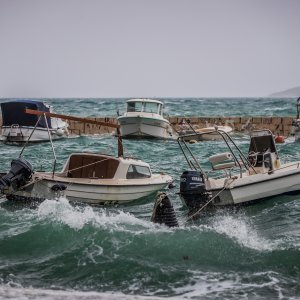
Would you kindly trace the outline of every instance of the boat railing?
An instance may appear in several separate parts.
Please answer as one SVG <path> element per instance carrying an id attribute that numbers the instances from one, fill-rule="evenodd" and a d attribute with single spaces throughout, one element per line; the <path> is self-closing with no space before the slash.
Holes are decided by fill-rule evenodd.
<path id="1" fill-rule="evenodd" d="M 230 178 L 235 176 L 239 174 L 240 173 L 240 169 L 235 166 L 234 167 L 226 169 L 221 170 L 217 170 L 213 169 L 208 171 L 207 173 L 208 177 L 212 178 L 213 179 L 217 179 L 224 178 L 224 173 L 227 178 Z M 279 171 L 289 168 L 294 167 L 294 169 L 299 169 L 300 167 L 300 162 L 294 162 L 296 163 L 290 162 L 292 163 L 288 163 L 288 165 L 281 166 L 277 168 L 275 168 L 271 170 L 260 172 L 253 173 L 251 174 L 250 172 L 246 173 L 247 169 L 245 167 L 244 169 L 241 177 L 244 175 L 250 176 L 258 173 L 263 175 L 266 174 L 274 174 L 278 172 Z M 217 174 L 215 173 L 219 173 L 215 176 L 211 175 L 213 174 Z M 224 172 L 219 172 L 222 171 Z"/>
<path id="2" fill-rule="evenodd" d="M 21 158 L 24 151 L 26 147 L 30 141 L 31 138 L 39 123 L 42 117 L 44 117 L 44 119 L 46 126 L 52 150 L 54 160 L 53 165 L 53 171 L 52 173 L 54 177 L 56 166 L 57 160 L 55 150 L 53 144 L 51 133 L 49 127 L 47 118 L 45 113 L 41 114 L 40 114 L 36 123 L 28 138 L 21 151 L 19 155 L 20 159 Z"/>
<path id="3" fill-rule="evenodd" d="M 219 134 L 225 143 L 232 156 L 232 160 L 234 161 L 236 167 L 239 171 L 240 177 L 242 177 L 243 170 L 251 170 L 255 173 L 257 173 L 255 169 L 252 165 L 249 160 L 242 152 L 235 142 L 232 139 L 228 133 L 222 130 L 219 130 L 217 126 L 215 126 L 215 129 L 204 133 L 195 132 L 191 134 L 182 135 L 177 138 L 177 141 L 182 152 L 188 164 L 191 169 L 198 170 L 202 172 L 207 179 L 209 175 L 204 171 L 199 162 L 188 145 L 186 140 L 201 138 L 202 135 L 216 134 Z"/>
<path id="4" fill-rule="evenodd" d="M 80 122 L 94 124 L 102 126 L 108 126 L 116 129 L 117 133 L 118 147 L 118 157 L 122 157 L 124 156 L 124 152 L 122 138 L 120 132 L 120 126 L 118 125 L 107 122 L 103 122 L 79 117 L 63 115 L 64 114 L 59 114 L 42 111 L 27 109 L 25 109 L 25 113 L 30 114 L 37 115 L 39 116 L 34 128 L 33 129 L 29 137 L 23 147 L 19 156 L 20 157 L 21 157 L 25 148 L 29 142 L 41 118 L 44 117 L 49 137 L 49 141 L 50 141 L 54 159 L 53 167 L 53 171 L 52 173 L 54 178 L 56 166 L 57 161 L 54 147 L 47 119 L 47 117 L 52 117 L 59 118 L 67 120 L 79 121 Z"/>
<path id="5" fill-rule="evenodd" d="M 207 174 L 208 178 L 217 179 L 219 179 L 224 178 L 224 173 L 227 178 L 237 177 L 235 176 L 239 175 L 241 177 L 242 177 L 246 170 L 244 167 L 243 171 L 241 176 L 240 168 L 236 166 L 231 168 L 220 170 L 213 170 L 213 169 L 208 171 Z"/>
<path id="6" fill-rule="evenodd" d="M 17 131 L 19 131 L 20 136 L 23 137 L 24 137 L 23 133 L 19 125 L 20 124 L 12 124 L 10 127 L 10 129 L 7 136 L 7 139 L 9 142 L 12 135 L 12 131 L 13 132 L 18 135 Z"/>

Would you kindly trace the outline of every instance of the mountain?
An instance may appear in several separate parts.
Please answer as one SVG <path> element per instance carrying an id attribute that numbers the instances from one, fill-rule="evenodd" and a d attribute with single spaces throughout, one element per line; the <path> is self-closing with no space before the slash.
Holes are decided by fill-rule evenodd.
<path id="1" fill-rule="evenodd" d="M 271 97 L 289 97 L 293 98 L 296 97 L 296 98 L 300 97 L 300 87 L 296 87 L 289 89 L 279 92 L 274 93 L 269 96 Z"/>

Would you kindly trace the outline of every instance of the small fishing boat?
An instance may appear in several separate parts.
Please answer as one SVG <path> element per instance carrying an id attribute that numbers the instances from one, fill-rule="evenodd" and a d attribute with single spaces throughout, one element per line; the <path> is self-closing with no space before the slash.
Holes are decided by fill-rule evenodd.
<path id="1" fill-rule="evenodd" d="M 213 126 L 209 126 L 202 128 L 194 128 L 189 119 L 187 119 L 182 121 L 178 130 L 179 137 L 180 136 L 185 136 L 184 140 L 189 141 L 199 141 L 214 140 L 218 140 L 222 139 L 221 137 L 215 130 L 216 127 L 220 130 L 227 133 L 228 134 L 232 134 L 234 129 L 230 126 L 226 125 L 222 126 L 217 125 Z M 197 135 L 192 135 L 195 134 Z"/>
<path id="2" fill-rule="evenodd" d="M 178 138 L 179 145 L 188 163 L 190 169 L 183 172 L 180 179 L 180 196 L 184 203 L 191 209 L 206 207 L 208 205 L 221 206 L 243 204 L 282 194 L 296 193 L 300 193 L 300 161 L 289 163 L 281 164 L 274 140 L 272 132 L 268 130 L 253 131 L 250 137 L 250 144 L 248 153 L 244 155 L 237 145 L 227 133 L 216 128 L 212 134 L 219 134 L 228 148 L 227 152 L 214 155 L 207 159 L 211 167 L 210 170 L 205 171 L 200 164 L 185 141 L 183 136 Z"/>
<path id="3" fill-rule="evenodd" d="M 216 134 L 210 132 L 214 132 L 214 130 L 215 128 L 211 126 L 212 127 L 208 127 L 197 129 L 195 129 L 196 134 L 200 133 L 199 140 L 218 140 L 220 139 L 220 135 L 216 133 Z M 228 126 L 218 126 L 218 129 L 222 131 L 228 133 L 226 134 L 231 134 L 233 131 L 232 127 Z M 208 133 L 210 134 L 205 134 Z"/>
<path id="4" fill-rule="evenodd" d="M 117 118 L 117 121 L 120 126 L 120 132 L 122 137 L 146 138 L 147 137 L 168 139 L 177 137 L 176 133 L 174 132 L 170 123 L 163 115 L 164 104 L 161 101 L 149 99 L 131 99 L 126 102 L 127 110 L 125 114 Z"/>
<path id="5" fill-rule="evenodd" d="M 49 141 L 48 131 L 47 127 L 48 125 L 51 136 L 53 140 L 62 138 L 68 136 L 68 124 L 59 118 L 47 118 L 47 124 L 43 118 L 37 123 L 38 116 L 34 115 L 25 114 L 25 110 L 26 108 L 35 110 L 48 112 L 53 111 L 51 107 L 40 101 L 26 100 L 17 100 L 8 102 L 1 103 L 2 121 L 2 136 L 1 138 L 4 143 L 11 144 L 23 144 L 27 141 L 35 126 L 36 127 L 31 137 L 30 142 L 40 142 Z"/>
<path id="6" fill-rule="evenodd" d="M 74 153 L 69 156 L 61 172 L 55 172 L 56 161 L 56 157 L 53 145 L 51 143 L 54 157 L 53 172 L 34 172 L 30 163 L 21 157 L 26 145 L 22 149 L 19 159 L 13 160 L 11 166 L 11 170 L 0 179 L 0 192 L 5 195 L 8 200 L 35 200 L 54 199 L 59 196 L 63 196 L 72 201 L 77 201 L 92 204 L 121 204 L 142 198 L 168 186 L 172 181 L 171 177 L 163 173 L 153 174 L 148 163 L 132 158 L 125 158 L 123 154 L 122 138 L 118 137 L 118 156 L 115 157 L 102 154 L 82 153 Z M 118 130 L 119 126 L 114 124 L 55 114 L 43 112 L 44 116 L 55 116 L 78 121 L 90 122 L 94 124 L 114 127 Z M 39 111 L 25 110 L 30 113 L 39 114 Z"/>

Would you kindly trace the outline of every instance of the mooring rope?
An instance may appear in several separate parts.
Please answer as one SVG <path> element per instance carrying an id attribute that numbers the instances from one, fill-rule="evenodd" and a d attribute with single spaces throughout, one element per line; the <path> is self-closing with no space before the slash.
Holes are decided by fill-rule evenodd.
<path id="1" fill-rule="evenodd" d="M 186 222 L 192 219 L 197 215 L 206 207 L 218 196 L 235 181 L 238 177 L 237 176 L 233 176 L 235 177 L 228 178 L 231 179 L 230 183 L 228 179 L 225 183 L 224 182 L 224 187 L 213 197 L 198 210 L 193 214 L 187 218 Z"/>

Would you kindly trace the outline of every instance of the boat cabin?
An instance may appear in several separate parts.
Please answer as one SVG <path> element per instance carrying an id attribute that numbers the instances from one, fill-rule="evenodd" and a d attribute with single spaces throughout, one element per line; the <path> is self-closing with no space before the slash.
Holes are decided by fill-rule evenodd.
<path id="1" fill-rule="evenodd" d="M 132 99 L 127 101 L 127 112 L 137 112 L 152 113 L 162 115 L 163 113 L 163 103 L 157 100 L 147 99 Z"/>
<path id="2" fill-rule="evenodd" d="M 150 168 L 148 164 L 141 161 L 130 159 L 119 158 L 105 155 L 94 154 L 88 153 L 74 153 L 76 154 L 71 154 L 67 161 L 65 166 L 62 171 L 63 177 L 75 178 L 90 179 L 135 179 L 150 178 L 152 174 Z"/>

